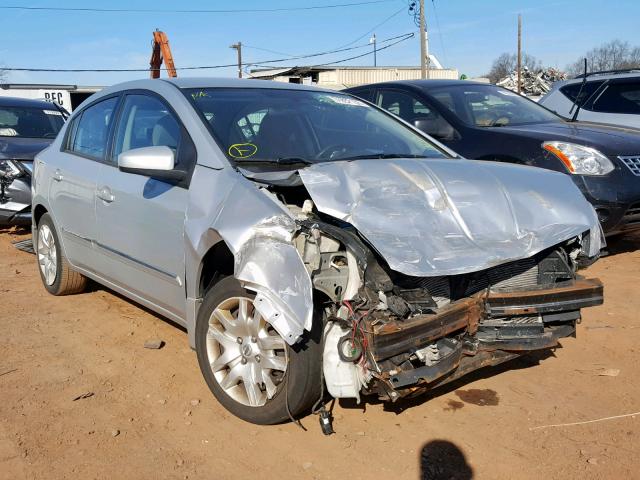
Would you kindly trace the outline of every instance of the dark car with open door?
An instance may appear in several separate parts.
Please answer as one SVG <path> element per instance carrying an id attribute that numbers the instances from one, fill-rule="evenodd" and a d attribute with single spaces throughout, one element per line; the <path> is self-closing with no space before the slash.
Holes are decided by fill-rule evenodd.
<path id="1" fill-rule="evenodd" d="M 63 125 L 67 112 L 52 102 L 10 97 L 0 97 L 0 226 L 13 225 L 29 225 L 31 221 L 31 177 L 33 169 L 33 160 L 35 155 L 50 145 Z"/>
<path id="2" fill-rule="evenodd" d="M 441 142 L 466 158 L 517 163 L 568 173 L 595 209 L 606 234 L 610 235 L 640 229 L 640 130 L 576 121 L 569 121 L 532 101 L 509 90 L 493 85 L 467 81 L 449 80 L 411 80 L 376 84 L 351 88 L 346 91 L 384 108 Z"/>

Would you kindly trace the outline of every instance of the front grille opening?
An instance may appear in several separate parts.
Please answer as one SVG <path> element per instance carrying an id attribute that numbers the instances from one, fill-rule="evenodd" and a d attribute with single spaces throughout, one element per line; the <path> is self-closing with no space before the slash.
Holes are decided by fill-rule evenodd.
<path id="1" fill-rule="evenodd" d="M 640 156 L 619 156 L 618 158 L 628 167 L 632 174 L 636 176 L 640 176 Z"/>
<path id="2" fill-rule="evenodd" d="M 441 308 L 453 301 L 485 291 L 489 289 L 494 292 L 507 291 L 524 291 L 553 285 L 557 283 L 573 279 L 575 274 L 563 249 L 542 252 L 532 257 L 507 263 L 478 272 L 468 274 L 443 277 L 411 277 L 395 273 L 393 279 L 397 294 L 406 297 L 410 304 L 412 300 L 404 295 L 405 291 L 419 289 L 427 292 L 436 304 L 437 308 Z"/>

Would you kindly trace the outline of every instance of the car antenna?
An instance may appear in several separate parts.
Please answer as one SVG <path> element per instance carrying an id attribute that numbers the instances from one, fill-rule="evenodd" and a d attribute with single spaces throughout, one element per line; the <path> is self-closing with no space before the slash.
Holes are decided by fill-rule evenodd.
<path id="1" fill-rule="evenodd" d="M 569 112 L 570 114 L 574 107 L 576 107 L 572 117 L 570 121 L 575 122 L 577 118 L 581 105 L 578 103 L 582 92 L 586 83 L 587 77 L 587 58 L 584 58 L 584 69 L 583 80 L 578 94 L 575 98 L 573 106 Z"/>

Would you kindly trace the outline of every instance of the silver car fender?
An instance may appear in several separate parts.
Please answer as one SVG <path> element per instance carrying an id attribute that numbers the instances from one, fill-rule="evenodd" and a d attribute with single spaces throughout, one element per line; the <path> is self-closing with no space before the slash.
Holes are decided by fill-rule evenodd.
<path id="1" fill-rule="evenodd" d="M 234 256 L 234 275 L 245 288 L 256 293 L 255 305 L 259 312 L 289 344 L 294 344 L 306 330 L 311 329 L 313 314 L 312 282 L 293 240 L 298 227 L 287 208 L 270 193 L 231 169 L 217 170 L 202 168 L 203 172 L 193 177 L 196 182 L 208 182 L 208 188 L 203 189 L 193 185 L 195 192 L 217 192 L 209 198 L 191 199 L 186 221 L 185 233 L 188 245 L 186 262 L 187 274 L 187 322 L 190 344 L 194 345 L 195 322 L 200 302 L 197 287 L 201 272 L 201 260 L 209 249 L 219 241 L 223 241 Z M 221 200 L 215 206 L 210 205 L 213 196 Z"/>

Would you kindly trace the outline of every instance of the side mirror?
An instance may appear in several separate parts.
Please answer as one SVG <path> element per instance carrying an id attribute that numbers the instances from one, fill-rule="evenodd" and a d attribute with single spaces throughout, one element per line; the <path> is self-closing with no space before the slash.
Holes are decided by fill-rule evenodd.
<path id="1" fill-rule="evenodd" d="M 179 181 L 185 178 L 186 173 L 181 170 L 175 170 L 175 154 L 173 150 L 166 146 L 152 146 L 129 150 L 118 155 L 118 166 L 121 171 L 128 173 L 137 174 L 159 179 L 166 180 Z"/>
<path id="2" fill-rule="evenodd" d="M 415 127 L 429 135 L 437 139 L 444 140 L 452 140 L 455 136 L 455 130 L 448 122 L 437 119 L 417 119 L 412 122 Z"/>

